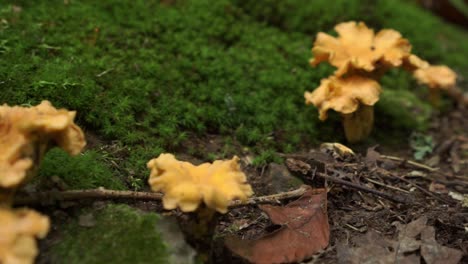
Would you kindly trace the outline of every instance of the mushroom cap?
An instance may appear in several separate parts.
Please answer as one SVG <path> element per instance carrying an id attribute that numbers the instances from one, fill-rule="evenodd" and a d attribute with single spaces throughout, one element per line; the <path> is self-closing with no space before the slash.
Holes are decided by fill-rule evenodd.
<path id="1" fill-rule="evenodd" d="M 335 75 L 340 76 L 350 72 L 351 69 L 363 70 L 369 72 L 375 70 L 378 61 L 386 67 L 397 67 L 401 65 L 404 58 L 410 54 L 411 46 L 407 39 L 402 38 L 401 34 L 395 30 L 387 29 L 382 30 L 375 35 L 373 30 L 368 28 L 363 22 L 357 23 L 353 21 L 339 24 L 335 26 L 335 30 L 338 34 L 337 38 L 321 32 L 318 33 L 312 52 L 314 56 L 310 61 L 311 66 L 315 66 L 320 63 L 326 61 L 337 68 Z"/>
<path id="2" fill-rule="evenodd" d="M 405 58 L 403 62 L 403 68 L 408 71 L 413 72 L 418 69 L 423 69 L 429 67 L 430 65 L 428 62 L 422 59 L 415 55 L 411 54 L 411 55 Z"/>
<path id="3" fill-rule="evenodd" d="M 415 70 L 413 73 L 413 75 L 419 83 L 424 84 L 433 89 L 447 89 L 452 87 L 455 85 L 457 76 L 455 72 L 446 66 L 442 65 L 436 66 L 429 66 Z"/>
<path id="4" fill-rule="evenodd" d="M 44 238 L 48 231 L 50 226 L 49 218 L 32 210 L 22 209 L 13 210 L 4 208 L 0 208 L 0 263 L 11 264 L 20 264 L 33 263 L 38 253 L 35 238 Z"/>
<path id="5" fill-rule="evenodd" d="M 0 154 L 0 187 L 6 188 L 16 186 L 25 178 L 27 171 L 32 168 L 34 161 L 39 157 L 36 157 L 38 148 L 43 148 L 53 142 L 72 155 L 78 154 L 86 144 L 83 133 L 79 127 L 73 121 L 76 114 L 74 111 L 68 111 L 64 109 L 56 109 L 47 101 L 43 101 L 35 107 L 23 107 L 15 106 L 11 107 L 5 104 L 0 107 L 0 148 L 2 151 Z"/>
<path id="6" fill-rule="evenodd" d="M 160 191 L 164 192 L 163 203 L 164 208 L 170 210 L 178 207 L 184 212 L 192 212 L 197 210 L 202 201 L 209 208 L 213 209 L 221 213 L 226 213 L 229 202 L 235 199 L 245 200 L 253 194 L 251 186 L 246 183 L 247 179 L 245 174 L 240 170 L 239 159 L 236 155 L 230 160 L 218 160 L 211 163 L 206 163 L 196 166 L 187 162 L 179 161 L 171 154 L 162 154 L 157 158 L 153 159 L 148 162 L 147 166 L 151 171 L 149 182 L 153 191 Z"/>
<path id="7" fill-rule="evenodd" d="M 343 114 L 349 114 L 355 112 L 361 104 L 372 106 L 378 101 L 381 90 L 380 86 L 376 81 L 372 79 L 355 75 L 344 78 L 340 78 L 335 76 L 326 79 L 322 79 L 319 87 L 312 92 L 305 92 L 304 96 L 306 100 L 306 104 L 312 104 L 319 109 L 319 120 L 327 120 L 327 110 L 332 109 Z"/>

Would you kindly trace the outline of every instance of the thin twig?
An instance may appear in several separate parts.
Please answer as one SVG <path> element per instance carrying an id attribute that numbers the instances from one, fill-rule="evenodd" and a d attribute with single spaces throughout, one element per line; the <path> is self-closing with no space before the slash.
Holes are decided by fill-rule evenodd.
<path id="1" fill-rule="evenodd" d="M 392 186 L 376 181 L 369 178 L 365 178 L 365 180 L 378 185 L 383 187 L 398 191 L 403 192 L 409 194 L 410 192 L 406 190 L 404 190 L 400 188 Z"/>
<path id="2" fill-rule="evenodd" d="M 426 189 L 404 178 L 396 175 L 390 174 L 390 176 L 398 179 L 418 189 L 424 193 L 436 199 L 448 204 L 451 204 L 451 201 L 449 201 L 440 197 Z"/>
<path id="3" fill-rule="evenodd" d="M 109 190 L 102 188 L 97 189 L 60 191 L 53 191 L 29 193 L 30 194 L 15 197 L 14 205 L 39 205 L 48 204 L 59 201 L 71 201 L 87 199 L 121 199 L 144 200 L 160 201 L 164 195 L 160 193 L 146 192 L 123 191 Z M 230 207 L 236 207 L 248 205 L 271 203 L 277 203 L 281 200 L 299 197 L 307 191 L 307 186 L 304 185 L 295 190 L 266 196 L 254 197 L 249 199 L 245 202 L 238 200 L 231 202 Z"/>
<path id="4" fill-rule="evenodd" d="M 408 197 L 404 197 L 390 194 L 375 190 L 359 184 L 357 184 L 344 180 L 334 177 L 328 175 L 324 173 L 316 172 L 315 175 L 330 181 L 333 182 L 353 188 L 359 190 L 379 196 L 391 201 L 395 202 L 408 204 L 410 201 Z"/>
<path id="5" fill-rule="evenodd" d="M 249 199 L 245 202 L 243 202 L 239 200 L 232 201 L 229 206 L 231 207 L 235 207 L 247 205 L 251 205 L 269 203 L 278 203 L 279 200 L 289 199 L 299 197 L 303 195 L 308 189 L 308 185 L 302 185 L 302 186 L 295 190 L 265 196 L 255 197 Z"/>
<path id="6" fill-rule="evenodd" d="M 163 195 L 161 193 L 145 192 L 124 191 L 110 190 L 102 188 L 96 189 L 80 190 L 58 191 L 52 191 L 28 193 L 27 195 L 15 197 L 14 204 L 19 205 L 36 205 L 49 204 L 58 201 L 70 201 L 86 199 L 124 199 L 147 200 L 161 200 Z"/>
<path id="7" fill-rule="evenodd" d="M 408 184 L 413 187 L 417 188 L 418 189 L 424 193 L 432 197 L 445 203 L 450 204 L 451 202 L 442 198 L 431 192 L 403 177 L 395 175 L 394 174 L 382 169 L 383 170 L 377 170 L 377 173 L 381 176 L 383 176 L 392 179 L 396 179 L 404 182 Z"/>
<path id="8" fill-rule="evenodd" d="M 401 158 L 393 156 L 384 155 L 380 155 L 381 158 L 387 159 L 395 161 L 400 161 L 400 162 L 409 164 L 415 167 L 421 168 L 432 172 L 439 170 L 439 168 L 433 168 L 428 166 L 414 161 Z"/>
<path id="9" fill-rule="evenodd" d="M 110 72 L 114 70 L 114 68 L 110 68 L 98 74 L 96 74 L 96 77 L 101 77 Z"/>

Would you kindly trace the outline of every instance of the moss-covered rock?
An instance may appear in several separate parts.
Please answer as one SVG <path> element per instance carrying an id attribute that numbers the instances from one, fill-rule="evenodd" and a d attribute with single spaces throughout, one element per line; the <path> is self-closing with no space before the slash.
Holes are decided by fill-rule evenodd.
<path id="1" fill-rule="evenodd" d="M 73 220 L 60 227 L 60 242 L 54 245 L 49 249 L 50 253 L 51 263 L 58 263 L 83 264 L 120 263 L 124 264 L 131 263 L 169 263 L 170 253 L 172 245 L 167 244 L 161 235 L 158 225 L 160 217 L 153 213 L 142 213 L 126 205 L 110 205 L 99 211 L 90 212 L 85 210 L 88 214 L 92 214 L 93 218 L 93 223 L 87 227 L 80 226 L 77 220 Z M 164 227 L 167 232 L 167 226 Z"/>

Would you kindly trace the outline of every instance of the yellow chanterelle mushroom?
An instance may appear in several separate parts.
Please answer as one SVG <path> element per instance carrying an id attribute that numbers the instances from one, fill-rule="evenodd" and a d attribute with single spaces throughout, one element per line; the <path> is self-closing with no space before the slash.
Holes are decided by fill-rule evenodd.
<path id="1" fill-rule="evenodd" d="M 55 109 L 49 101 L 44 101 L 40 104 L 33 107 L 26 107 L 2 105 L 0 107 L 0 187 L 5 188 L 10 188 L 18 185 L 23 181 L 27 174 L 27 172 L 37 166 L 47 149 L 54 144 L 59 146 L 72 155 L 78 154 L 86 144 L 82 130 L 74 123 L 76 112 L 63 109 Z"/>
<path id="2" fill-rule="evenodd" d="M 160 191 L 164 192 L 163 203 L 165 209 L 174 209 L 178 207 L 184 212 L 193 212 L 203 203 L 210 209 L 223 213 L 227 213 L 227 208 L 230 202 L 235 199 L 245 200 L 253 194 L 252 188 L 247 182 L 246 176 L 240 169 L 239 160 L 237 156 L 229 160 L 218 160 L 211 163 L 206 163 L 196 166 L 187 162 L 179 161 L 171 154 L 162 154 L 157 158 L 150 160 L 147 165 L 151 171 L 149 182 L 153 191 Z"/>
<path id="3" fill-rule="evenodd" d="M 36 238 L 44 238 L 48 231 L 50 226 L 49 218 L 34 211 L 27 209 L 21 209 L 11 210 L 13 209 L 0 208 L 0 263 L 5 264 L 32 264 L 38 253 L 36 242 Z"/>

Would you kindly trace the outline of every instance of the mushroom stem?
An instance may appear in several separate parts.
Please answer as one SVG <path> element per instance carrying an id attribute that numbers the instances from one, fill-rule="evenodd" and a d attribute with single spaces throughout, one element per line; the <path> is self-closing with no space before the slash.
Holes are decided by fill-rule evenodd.
<path id="1" fill-rule="evenodd" d="M 215 210 L 203 206 L 193 213 L 189 213 L 184 216 L 183 215 L 179 221 L 179 224 L 187 242 L 197 251 L 199 260 L 200 260 L 204 263 L 212 263 L 212 253 L 213 237 L 218 220 L 218 215 Z"/>
<path id="2" fill-rule="evenodd" d="M 353 143 L 361 141 L 367 138 L 372 130 L 373 126 L 374 118 L 374 110 L 373 106 L 366 105 L 360 104 L 358 108 L 355 112 L 348 114 L 342 114 L 343 120 L 343 124 L 346 138 L 348 142 Z"/>
<path id="3" fill-rule="evenodd" d="M 435 107 L 440 107 L 440 103 L 441 93 L 439 89 L 430 88 L 429 91 L 429 100 L 432 106 Z"/>
<path id="4" fill-rule="evenodd" d="M 13 203 L 14 194 L 16 193 L 16 188 L 1 188 L 0 186 L 0 208 L 5 207 L 10 207 Z"/>

